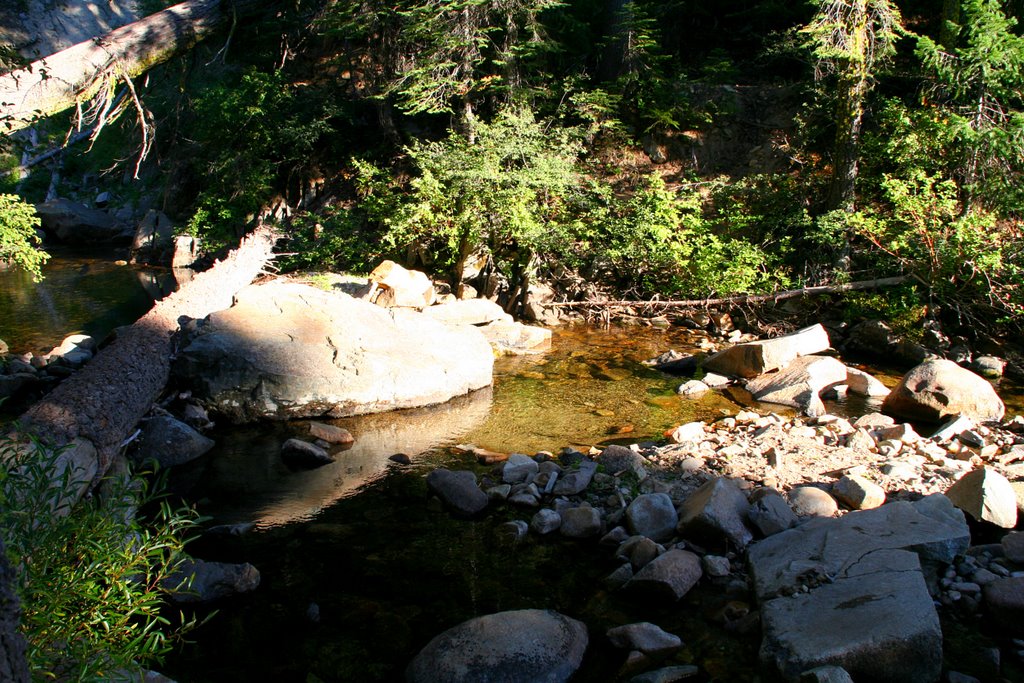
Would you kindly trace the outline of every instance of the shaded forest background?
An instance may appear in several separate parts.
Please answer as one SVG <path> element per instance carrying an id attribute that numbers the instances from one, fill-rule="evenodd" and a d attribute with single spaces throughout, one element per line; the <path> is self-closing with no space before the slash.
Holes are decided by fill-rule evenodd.
<path id="1" fill-rule="evenodd" d="M 277 220 L 286 236 L 280 266 L 365 272 L 386 256 L 428 271 L 457 287 L 465 280 L 516 310 L 539 283 L 563 298 L 695 298 L 908 275 L 905 287 L 848 297 L 846 307 L 896 321 L 911 333 L 929 316 L 953 328 L 1015 329 L 1021 312 L 1021 171 L 1024 165 L 1024 44 L 1017 21 L 1022 3 L 993 0 L 869 0 L 805 2 L 728 0 L 718 3 L 600 0 L 417 0 L 346 2 L 267 0 L 254 15 L 235 18 L 229 30 L 135 79 L 143 110 L 128 111 L 90 144 L 81 143 L 27 174 L 9 173 L 0 189 L 36 203 L 54 194 L 90 200 L 105 189 L 136 212 L 159 208 L 216 254 L 261 220 Z M 31 139 L 37 150 L 61 143 L 74 123 L 71 113 L 41 121 Z M 5 165 L 16 169 L 28 136 L 9 140 Z M 141 9 L 155 12 L 164 4 L 148 0 Z"/>

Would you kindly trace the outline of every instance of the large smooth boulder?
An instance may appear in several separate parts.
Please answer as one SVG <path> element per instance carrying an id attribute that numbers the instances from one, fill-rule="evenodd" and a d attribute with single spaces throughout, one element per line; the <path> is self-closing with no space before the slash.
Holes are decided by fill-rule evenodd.
<path id="1" fill-rule="evenodd" d="M 106 211 L 90 208 L 82 204 L 66 199 L 56 199 L 36 205 L 36 211 L 40 219 L 42 229 L 63 243 L 80 245 L 98 243 L 125 242 L 132 238 L 132 232 L 126 231 L 126 227 Z"/>
<path id="2" fill-rule="evenodd" d="M 406 670 L 406 680 L 410 683 L 477 683 L 485 681 L 515 683 L 557 683 L 569 680 L 579 667 L 588 643 L 587 629 L 583 623 L 550 610 L 527 609 L 481 616 L 457 625 L 434 638 L 415 657 Z"/>
<path id="3" fill-rule="evenodd" d="M 884 412 L 913 421 L 932 422 L 941 422 L 957 415 L 963 415 L 980 421 L 1001 420 L 1006 409 L 990 383 L 983 378 L 949 360 L 935 359 L 924 362 L 910 370 L 885 399 L 882 406 Z"/>
<path id="4" fill-rule="evenodd" d="M 173 372 L 191 388 L 195 398 L 238 423 L 264 418 L 279 419 L 322 416 L 339 417 L 436 404 L 491 384 L 493 355 L 485 339 L 474 327 L 449 327 L 411 311 L 381 308 L 339 292 L 328 292 L 293 282 L 281 280 L 242 289 L 231 308 L 211 314 L 199 326 L 198 334 L 176 359 Z"/>
<path id="5" fill-rule="evenodd" d="M 835 358 L 824 356 L 806 356 L 795 359 L 777 372 L 760 376 L 748 381 L 746 388 L 756 400 L 785 405 L 804 410 L 819 396 L 820 392 L 828 386 L 845 382 L 848 374 L 846 366 Z"/>
<path id="6" fill-rule="evenodd" d="M 831 347 L 828 335 L 823 325 L 817 324 L 786 336 L 736 345 L 708 357 L 704 364 L 705 369 L 726 375 L 750 378 L 785 367 L 798 357 L 819 353 Z"/>

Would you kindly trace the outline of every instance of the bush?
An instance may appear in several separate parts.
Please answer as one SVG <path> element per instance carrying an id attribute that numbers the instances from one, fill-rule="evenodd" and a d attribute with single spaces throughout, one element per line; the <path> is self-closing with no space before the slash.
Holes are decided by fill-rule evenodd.
<path id="1" fill-rule="evenodd" d="M 36 281 L 42 279 L 41 266 L 49 259 L 49 255 L 38 247 L 40 241 L 35 231 L 40 225 L 40 220 L 32 206 L 22 201 L 18 196 L 9 194 L 0 194 L 0 263 L 9 262 L 28 271 Z"/>
<path id="2" fill-rule="evenodd" d="M 165 582 L 183 560 L 184 535 L 196 524 L 193 511 L 173 508 L 161 501 L 155 514 L 143 524 L 135 519 L 136 504 L 154 501 L 154 495 L 139 485 L 120 480 L 108 480 L 103 501 L 93 496 L 70 509 L 69 494 L 75 484 L 70 466 L 58 477 L 60 452 L 33 443 L 29 448 L 6 437 L 0 440 L 0 514 L 0 520 L 22 604 L 22 629 L 28 642 L 28 658 L 33 680 L 97 680 L 159 660 L 194 623 L 185 623 L 165 632 L 170 620 L 161 615 Z"/>

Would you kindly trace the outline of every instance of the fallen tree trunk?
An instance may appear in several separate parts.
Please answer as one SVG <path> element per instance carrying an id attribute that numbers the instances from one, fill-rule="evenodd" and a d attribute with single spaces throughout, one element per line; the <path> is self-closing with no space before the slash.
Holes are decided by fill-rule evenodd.
<path id="1" fill-rule="evenodd" d="M 173 334 L 179 329 L 179 317 L 201 318 L 230 306 L 235 292 L 247 285 L 259 274 L 270 259 L 276 236 L 270 227 L 263 226 L 246 238 L 235 251 L 177 291 L 155 304 L 153 309 L 122 333 L 84 368 L 67 379 L 25 412 L 19 420 L 20 432 L 34 435 L 45 443 L 60 447 L 76 442 L 75 454 L 66 466 L 101 477 L 136 423 L 147 413 L 166 385 L 169 376 Z M 77 447 L 85 439 L 87 448 Z"/>
<path id="2" fill-rule="evenodd" d="M 673 300 L 661 301 L 657 300 L 641 301 L 629 300 L 562 302 L 541 304 L 546 307 L 589 308 L 639 307 L 654 308 L 704 308 L 713 306 L 771 302 L 800 297 L 869 289 L 898 285 L 913 279 L 913 276 L 897 276 L 836 285 L 815 286 L 760 295 L 738 295 L 730 297 L 686 300 Z"/>
<path id="3" fill-rule="evenodd" d="M 187 0 L 99 37 L 88 40 L 34 62 L 30 66 L 0 76 L 0 128 L 8 133 L 30 126 L 38 120 L 85 102 L 117 82 L 133 78 L 180 52 L 189 49 L 224 26 L 234 17 L 245 16 L 270 3 L 266 0 Z"/>

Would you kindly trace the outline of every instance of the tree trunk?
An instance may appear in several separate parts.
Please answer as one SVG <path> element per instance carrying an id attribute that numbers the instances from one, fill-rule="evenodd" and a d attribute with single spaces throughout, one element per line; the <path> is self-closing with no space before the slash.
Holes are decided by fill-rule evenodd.
<path id="1" fill-rule="evenodd" d="M 17 596 L 14 589 L 15 579 L 14 572 L 6 556 L 2 537 L 0 537 L 0 681 L 15 683 L 28 683 L 29 677 L 25 653 L 26 646 L 24 638 L 19 631 L 19 620 L 20 610 Z"/>
<path id="2" fill-rule="evenodd" d="M 265 225 L 246 238 L 236 250 L 179 290 L 156 304 L 154 308 L 104 349 L 84 368 L 67 379 L 25 412 L 20 419 L 20 430 L 38 435 L 47 444 L 62 446 L 80 437 L 88 440 L 96 449 L 96 470 L 100 478 L 137 422 L 148 412 L 168 381 L 173 345 L 173 335 L 179 328 L 179 317 L 201 318 L 231 305 L 234 293 L 251 282 L 261 271 L 270 258 L 276 235 Z"/>
<path id="3" fill-rule="evenodd" d="M 268 2 L 259 0 L 188 0 L 117 29 L 103 36 L 91 39 L 34 62 L 28 67 L 0 76 L 0 128 L 10 133 L 32 125 L 36 121 L 87 101 L 111 84 L 111 79 L 123 80 L 133 78 L 182 51 L 187 50 L 228 23 L 231 17 L 251 14 Z"/>

